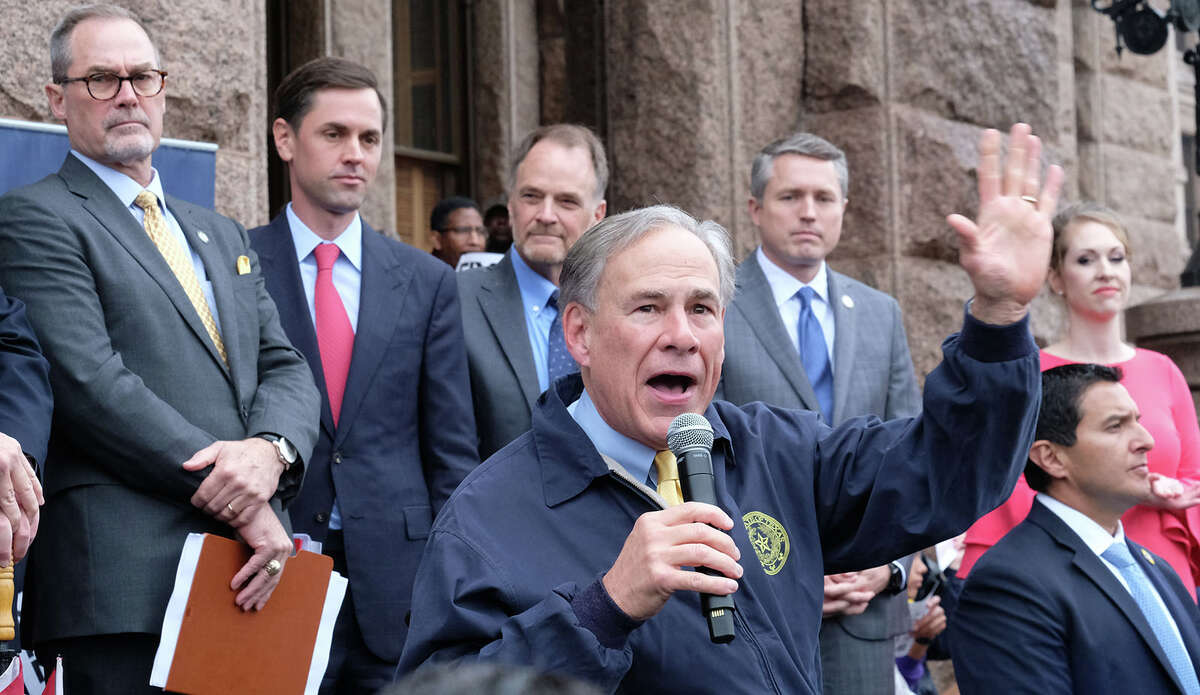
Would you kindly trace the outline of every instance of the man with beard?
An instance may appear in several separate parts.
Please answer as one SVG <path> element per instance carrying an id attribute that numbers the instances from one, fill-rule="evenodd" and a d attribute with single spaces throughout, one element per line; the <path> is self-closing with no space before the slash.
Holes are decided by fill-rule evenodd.
<path id="1" fill-rule="evenodd" d="M 182 547 L 190 531 L 239 537 L 251 546 L 253 556 L 229 579 L 237 605 L 246 611 L 264 608 L 293 549 L 283 504 L 295 494 L 316 436 L 319 397 L 303 357 L 287 341 L 241 225 L 166 194 L 150 159 L 161 137 L 166 73 L 144 26 L 129 11 L 110 5 L 91 5 L 68 12 L 51 33 L 52 83 L 45 88 L 53 114 L 66 124 L 71 150 L 59 172 L 0 198 L 0 285 L 23 300 L 48 360 L 56 408 L 45 469 L 45 504 L 39 541 L 30 555 L 25 627 L 43 663 L 61 654 L 70 666 L 69 689 L 91 693 L 160 692 L 149 686 L 150 671 Z"/>
<path id="2" fill-rule="evenodd" d="M 558 299 L 559 275 L 567 252 L 586 230 L 605 217 L 608 168 L 604 147 L 592 131 L 578 125 L 546 125 L 530 133 L 517 147 L 510 170 L 509 211 L 515 243 L 502 260 L 491 267 L 460 273 L 458 280 L 481 460 L 486 458 L 530 428 L 532 407 L 538 396 L 562 376 L 579 371 L 564 345 Z"/>

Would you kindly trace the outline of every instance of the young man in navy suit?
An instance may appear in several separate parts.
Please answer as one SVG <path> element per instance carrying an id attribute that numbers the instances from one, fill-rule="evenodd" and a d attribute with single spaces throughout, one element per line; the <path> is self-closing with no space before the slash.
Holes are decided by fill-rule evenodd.
<path id="1" fill-rule="evenodd" d="M 373 74 L 365 67 L 341 58 L 321 58 L 303 65 L 284 79 L 277 91 L 273 133 L 277 152 L 288 165 L 292 202 L 268 225 L 250 233 L 286 333 L 305 355 L 323 397 L 320 434 L 301 493 L 290 508 L 295 528 L 323 542 L 338 571 L 349 576 L 349 589 L 340 614 L 321 692 L 373 692 L 391 681 L 404 643 L 412 580 L 435 512 L 476 463 L 475 431 L 454 271 L 432 256 L 375 232 L 357 214 L 382 157 L 386 107 Z"/>
<path id="2" fill-rule="evenodd" d="M 1138 408 L 1120 382 L 1120 369 L 1077 363 L 1048 370 L 1043 374 L 1043 400 L 1025 477 L 1038 496 L 1028 517 L 985 554 L 970 574 L 956 612 L 950 618 L 950 635 L 957 680 L 963 694 L 988 693 L 1200 693 L 1200 612 L 1170 564 L 1125 537 L 1119 517 L 1132 505 L 1181 494 L 1180 483 L 1149 472 L 1146 458 L 1155 441 L 1139 422 Z"/>

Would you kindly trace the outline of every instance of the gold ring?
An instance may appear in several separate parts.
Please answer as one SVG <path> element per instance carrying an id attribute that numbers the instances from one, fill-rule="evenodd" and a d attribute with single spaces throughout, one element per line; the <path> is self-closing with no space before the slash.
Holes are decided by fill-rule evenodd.
<path id="1" fill-rule="evenodd" d="M 282 568 L 282 564 L 276 559 L 271 559 L 263 568 L 266 574 L 272 577 L 278 575 Z"/>
<path id="2" fill-rule="evenodd" d="M 1030 203 L 1036 207 L 1038 204 L 1038 198 L 1034 196 L 1030 195 L 1023 195 L 1019 197 L 1024 201 Z"/>
<path id="3" fill-rule="evenodd" d="M 237 515 L 237 511 L 233 508 L 231 503 L 227 503 L 226 507 L 229 512 L 235 516 Z"/>

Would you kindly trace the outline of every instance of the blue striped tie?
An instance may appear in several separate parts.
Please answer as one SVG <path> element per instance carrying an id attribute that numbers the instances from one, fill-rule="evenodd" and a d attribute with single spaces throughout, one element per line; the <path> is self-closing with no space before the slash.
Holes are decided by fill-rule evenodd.
<path id="1" fill-rule="evenodd" d="M 1191 660 L 1181 639 L 1172 628 L 1164 606 L 1156 598 L 1156 592 L 1143 570 L 1137 563 L 1124 542 L 1115 542 L 1101 554 L 1104 559 L 1116 566 L 1128 585 L 1133 598 L 1141 610 L 1184 688 L 1186 695 L 1200 695 L 1200 686 Z"/>
<path id="2" fill-rule="evenodd" d="M 812 302 L 816 292 L 810 287 L 804 286 L 796 294 L 802 305 L 798 325 L 798 339 L 801 361 L 807 376 L 816 394 L 822 414 L 826 422 L 833 424 L 833 389 L 830 362 L 824 334 L 820 323 L 812 309 Z"/>

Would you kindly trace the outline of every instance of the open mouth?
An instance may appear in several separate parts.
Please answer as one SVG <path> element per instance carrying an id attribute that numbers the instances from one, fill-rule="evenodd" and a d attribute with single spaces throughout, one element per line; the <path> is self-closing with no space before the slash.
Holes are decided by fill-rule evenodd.
<path id="1" fill-rule="evenodd" d="M 685 374 L 675 373 L 664 373 L 651 377 L 647 382 L 648 385 L 657 391 L 672 395 L 682 395 L 695 385 L 696 381 L 693 377 Z"/>

